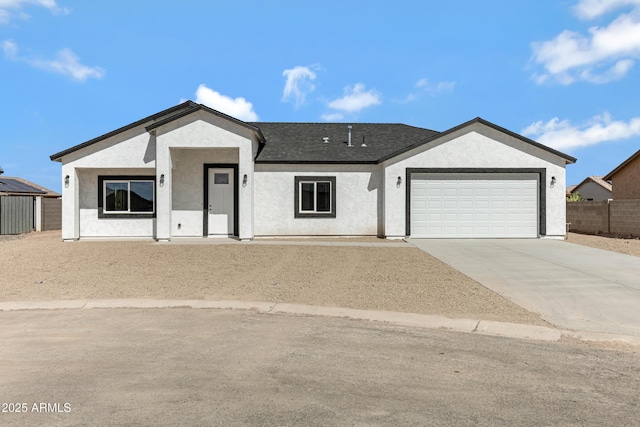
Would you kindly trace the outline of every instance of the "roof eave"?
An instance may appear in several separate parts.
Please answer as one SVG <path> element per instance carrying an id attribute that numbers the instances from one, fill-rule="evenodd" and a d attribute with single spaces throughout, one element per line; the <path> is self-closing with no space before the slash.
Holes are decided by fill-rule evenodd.
<path id="1" fill-rule="evenodd" d="M 608 174 L 607 175 L 602 178 L 607 181 L 612 179 L 612 177 L 628 164 L 640 155 L 640 150 L 638 150 L 632 155 L 624 161 Z"/>
<path id="2" fill-rule="evenodd" d="M 65 150 L 61 151 L 50 156 L 50 161 L 57 161 L 61 162 L 63 157 L 74 152 L 92 145 L 96 143 L 114 136 L 126 131 L 145 124 L 146 123 L 164 115 L 170 114 L 183 108 L 195 105 L 198 105 L 190 101 L 185 102 L 177 105 L 132 123 L 77 145 Z"/>
<path id="3" fill-rule="evenodd" d="M 381 163 L 394 157 L 418 147 L 431 142 L 440 138 L 477 123 L 479 123 L 494 129 L 539 148 L 565 159 L 566 163 L 574 163 L 578 160 L 574 157 L 573 157 L 537 142 L 528 138 L 492 123 L 479 117 L 473 119 L 442 132 L 397 151 L 389 154 L 379 159 L 378 162 Z"/>
<path id="4" fill-rule="evenodd" d="M 333 161 L 315 160 L 256 160 L 254 164 L 338 164 L 347 165 L 354 164 L 352 165 L 361 164 L 376 164 L 379 163 L 375 160 L 362 160 L 358 161 L 338 160 Z"/>
<path id="5" fill-rule="evenodd" d="M 266 141 L 264 136 L 259 128 L 253 125 L 208 107 L 202 104 L 198 104 L 192 103 L 191 108 L 162 120 L 145 127 L 146 132 L 151 132 L 162 126 L 200 110 L 202 110 L 242 126 L 254 132 L 257 136 L 260 142 L 266 143 Z"/>

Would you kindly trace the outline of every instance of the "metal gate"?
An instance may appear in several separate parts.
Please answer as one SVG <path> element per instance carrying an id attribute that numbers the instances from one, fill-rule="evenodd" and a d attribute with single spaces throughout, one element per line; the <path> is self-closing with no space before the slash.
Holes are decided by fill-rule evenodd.
<path id="1" fill-rule="evenodd" d="M 34 196 L 0 196 L 0 235 L 13 234 L 18 234 L 30 232 L 34 229 Z"/>

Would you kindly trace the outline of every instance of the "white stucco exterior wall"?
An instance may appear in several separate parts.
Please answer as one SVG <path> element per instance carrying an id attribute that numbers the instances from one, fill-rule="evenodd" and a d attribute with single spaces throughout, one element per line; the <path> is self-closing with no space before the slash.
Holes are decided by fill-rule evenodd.
<path id="1" fill-rule="evenodd" d="M 155 175 L 155 170 L 147 168 L 123 168 L 119 169 L 103 168 L 92 168 L 90 169 L 77 169 L 79 188 L 79 203 L 80 237 L 85 238 L 116 237 L 138 237 L 153 238 L 155 234 L 155 218 L 98 218 L 98 176 L 103 175 L 113 175 L 150 176 Z"/>
<path id="2" fill-rule="evenodd" d="M 203 237 L 204 203 L 204 164 L 238 164 L 239 148 L 209 148 L 205 149 L 189 148 L 178 149 L 174 148 L 170 152 L 173 160 L 172 177 L 171 237 Z"/>
<path id="3" fill-rule="evenodd" d="M 251 239 L 253 235 L 252 213 L 253 175 L 253 158 L 255 150 L 255 141 L 250 130 L 238 124 L 233 123 L 223 118 L 201 111 L 171 122 L 155 130 L 156 142 L 157 175 L 165 174 L 165 185 L 157 187 L 157 240 L 168 240 L 175 235 L 195 235 L 197 228 L 194 209 L 181 211 L 179 206 L 174 204 L 173 187 L 178 184 L 178 190 L 186 178 L 179 165 L 181 161 L 194 164 L 195 160 L 178 149 L 212 149 L 210 157 L 212 163 L 228 163 L 224 160 L 239 164 L 239 190 L 238 194 L 239 228 L 236 232 L 240 239 Z M 201 160 L 199 168 L 190 172 L 202 179 L 203 164 L 210 162 Z M 178 230 L 177 225 L 173 223 L 174 218 L 189 224 L 186 230 Z M 242 188 L 242 177 L 247 174 L 247 185 Z M 196 190 L 189 190 L 190 195 L 194 197 Z M 181 195 L 176 195 L 176 202 L 181 201 Z M 202 230 L 202 212 L 200 218 L 200 230 Z M 174 180 L 174 174 L 178 174 L 178 180 Z M 202 193 L 196 198 L 202 200 Z"/>
<path id="4" fill-rule="evenodd" d="M 145 131 L 144 126 L 139 126 L 64 156 L 62 161 L 62 236 L 64 241 L 75 240 L 84 237 L 118 237 L 123 236 L 152 237 L 154 233 L 154 219 L 111 219 L 98 221 L 97 194 L 97 175 L 155 175 L 155 139 Z M 65 183 L 65 176 L 69 176 L 69 183 Z"/>
<path id="5" fill-rule="evenodd" d="M 434 143 L 411 150 L 385 162 L 385 200 L 384 204 L 385 234 L 391 238 L 404 237 L 406 229 L 406 168 L 546 168 L 546 236 L 564 236 L 566 219 L 565 189 L 565 159 L 539 148 L 481 124 L 477 123 L 446 136 Z M 552 188 L 550 181 L 553 176 L 557 179 Z M 397 186 L 398 177 L 402 178 L 401 186 Z"/>
<path id="6" fill-rule="evenodd" d="M 381 233 L 379 217 L 382 205 L 378 203 L 382 189 L 382 168 L 378 165 L 279 165 L 257 164 L 255 175 L 254 222 L 256 236 L 278 236 L 363 235 L 374 236 Z M 336 178 L 336 218 L 294 218 L 295 176 L 330 176 Z"/>

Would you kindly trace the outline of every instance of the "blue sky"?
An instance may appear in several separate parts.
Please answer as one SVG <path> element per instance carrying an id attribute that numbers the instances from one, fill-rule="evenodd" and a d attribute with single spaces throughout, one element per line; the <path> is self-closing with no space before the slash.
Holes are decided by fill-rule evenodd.
<path id="1" fill-rule="evenodd" d="M 49 161 L 50 155 L 190 99 L 246 121 L 402 123 L 442 131 L 478 116 L 578 158 L 576 165 L 567 165 L 568 184 L 577 184 L 589 175 L 605 175 L 640 148 L 640 72 L 634 63 L 640 56 L 640 0 L 473 0 L 427 1 L 329 0 L 319 3 L 298 1 L 128 0 L 93 1 L 67 0 L 0 0 L 0 163 L 7 176 L 19 176 L 59 192 L 61 188 L 60 164 Z"/>

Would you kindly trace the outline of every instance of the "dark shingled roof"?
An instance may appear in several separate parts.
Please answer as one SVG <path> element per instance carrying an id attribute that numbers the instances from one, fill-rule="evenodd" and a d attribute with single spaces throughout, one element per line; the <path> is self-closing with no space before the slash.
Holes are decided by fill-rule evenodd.
<path id="1" fill-rule="evenodd" d="M 204 111 L 243 126 L 254 132 L 261 145 L 255 163 L 284 163 L 367 164 L 380 163 L 409 150 L 434 141 L 439 138 L 476 123 L 485 125 L 566 159 L 570 163 L 574 163 L 577 159 L 491 123 L 478 117 L 441 133 L 433 130 L 401 124 L 343 123 L 306 123 L 244 122 L 192 101 L 187 101 L 180 104 L 113 131 L 50 156 L 53 161 L 61 161 L 63 156 L 138 126 L 145 125 L 148 132 L 152 132 L 157 128 L 198 111 Z M 347 147 L 350 124 L 352 126 L 351 137 L 353 147 Z M 328 136 L 329 143 L 323 143 Z"/>
<path id="2" fill-rule="evenodd" d="M 343 123 L 280 123 L 256 122 L 251 124 L 259 128 L 267 141 L 256 158 L 256 163 L 375 163 L 381 158 L 403 149 L 410 145 L 437 135 L 436 131 L 401 124 Z M 351 134 L 352 148 L 348 146 L 348 125 L 352 126 Z M 323 142 L 326 137 L 330 138 L 328 143 Z M 366 147 L 362 147 L 363 137 Z"/>

